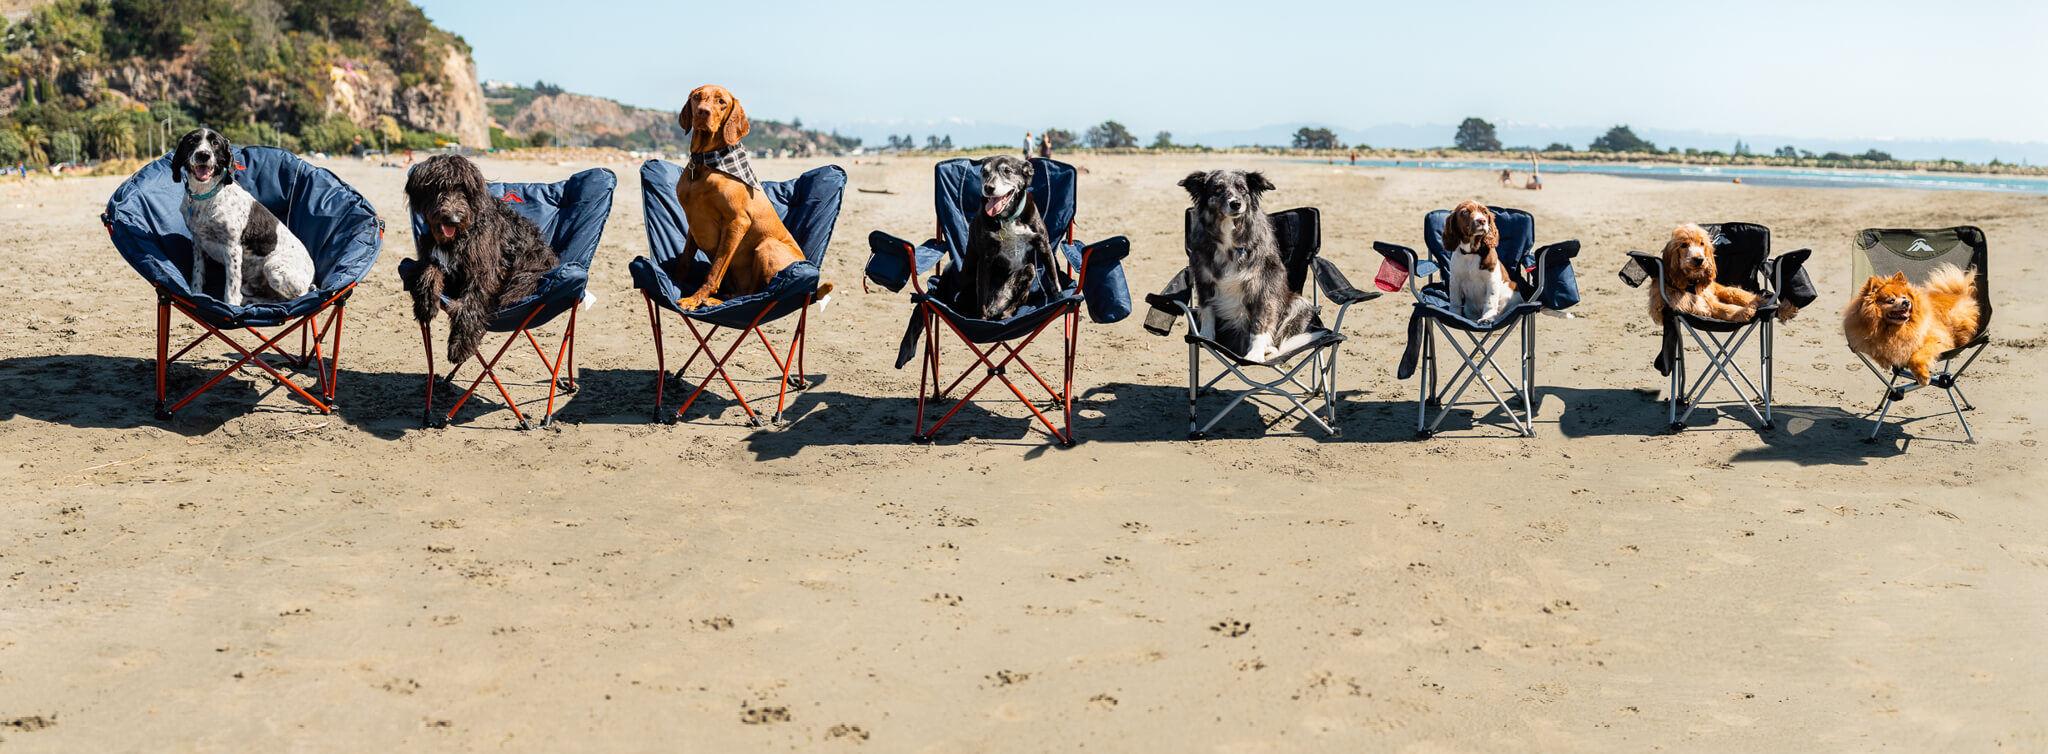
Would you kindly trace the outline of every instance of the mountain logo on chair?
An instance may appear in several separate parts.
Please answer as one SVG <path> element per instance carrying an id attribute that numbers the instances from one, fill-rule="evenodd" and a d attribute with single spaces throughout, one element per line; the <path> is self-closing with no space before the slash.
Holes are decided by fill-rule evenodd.
<path id="1" fill-rule="evenodd" d="M 1907 253 L 1930 253 L 1934 251 L 1933 247 L 1923 238 L 1914 240 L 1916 241 L 1907 249 Z"/>
<path id="2" fill-rule="evenodd" d="M 507 192 L 503 197 L 507 202 L 514 203 L 527 203 L 517 193 Z"/>

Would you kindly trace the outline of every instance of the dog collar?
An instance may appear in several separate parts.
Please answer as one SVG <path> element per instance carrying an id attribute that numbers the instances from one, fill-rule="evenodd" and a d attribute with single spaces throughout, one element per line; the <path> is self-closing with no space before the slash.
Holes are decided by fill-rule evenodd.
<path id="1" fill-rule="evenodd" d="M 219 192 L 226 184 L 225 180 L 217 183 L 211 190 L 203 194 L 193 194 L 188 190 L 187 194 L 189 199 L 196 201 L 204 201 L 209 200 L 219 193 Z"/>
<path id="2" fill-rule="evenodd" d="M 1030 200 L 1029 192 L 1020 192 L 1019 198 L 1008 213 L 1006 217 L 1000 219 L 1006 223 L 1014 221 L 1022 214 L 1026 205 Z"/>

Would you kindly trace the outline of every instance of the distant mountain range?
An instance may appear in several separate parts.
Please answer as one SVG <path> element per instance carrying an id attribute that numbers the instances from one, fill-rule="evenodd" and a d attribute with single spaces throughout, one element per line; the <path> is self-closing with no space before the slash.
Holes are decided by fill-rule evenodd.
<path id="1" fill-rule="evenodd" d="M 1831 151 L 1858 154 L 1876 148 L 1902 160 L 1934 160 L 1944 158 L 1982 164 L 1996 159 L 2009 163 L 2048 165 L 2048 142 L 2004 142 L 1978 139 L 1936 140 L 1827 139 L 1768 134 L 1725 133 L 1631 125 L 1634 133 L 1660 146 L 1731 152 L 1739 139 L 1753 152 L 1765 153 L 1787 145 L 1819 154 Z M 1450 146 L 1457 124 L 1386 124 L 1359 129 L 1316 123 L 1287 123 L 1237 130 L 1173 133 L 1174 143 L 1224 148 L 1238 146 L 1291 146 L 1293 134 L 1301 128 L 1330 128 L 1345 144 L 1394 149 L 1425 149 Z M 860 138 L 868 145 L 887 144 L 889 135 L 911 135 L 921 145 L 928 135 L 951 136 L 954 144 L 963 146 L 997 144 L 1022 146 L 1023 134 L 1044 128 L 953 119 L 941 121 L 870 121 L 832 124 L 828 127 L 843 135 Z M 1564 143 L 1581 150 L 1608 130 L 1605 126 L 1556 126 L 1496 122 L 1497 135 L 1504 146 L 1542 148 L 1552 143 Z M 1141 144 L 1151 144 L 1156 130 L 1133 131 Z M 1087 125 L 1065 127 L 1079 136 Z"/>

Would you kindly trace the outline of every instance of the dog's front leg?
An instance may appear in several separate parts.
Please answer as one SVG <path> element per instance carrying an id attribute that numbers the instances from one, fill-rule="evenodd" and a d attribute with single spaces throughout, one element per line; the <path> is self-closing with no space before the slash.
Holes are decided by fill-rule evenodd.
<path id="1" fill-rule="evenodd" d="M 413 310 L 417 321 L 423 323 L 430 322 L 433 318 L 443 293 L 445 283 L 443 271 L 436 265 L 430 262 L 418 266 L 414 275 L 403 281 L 413 300 Z"/>
<path id="2" fill-rule="evenodd" d="M 193 266 L 190 278 L 191 284 L 191 289 L 194 294 L 204 295 L 205 270 L 207 255 L 202 246 L 195 244 L 192 249 L 193 259 Z"/>
<path id="3" fill-rule="evenodd" d="M 713 306 L 722 303 L 713 296 L 718 291 L 729 268 L 751 226 L 751 219 L 743 210 L 724 226 L 718 247 L 712 255 L 712 267 L 704 283 L 698 290 L 678 303 L 681 309 L 692 310 L 705 306 Z"/>
<path id="4" fill-rule="evenodd" d="M 240 306 L 243 298 L 242 286 L 244 253 L 236 246 L 228 246 L 224 297 L 229 306 Z"/>

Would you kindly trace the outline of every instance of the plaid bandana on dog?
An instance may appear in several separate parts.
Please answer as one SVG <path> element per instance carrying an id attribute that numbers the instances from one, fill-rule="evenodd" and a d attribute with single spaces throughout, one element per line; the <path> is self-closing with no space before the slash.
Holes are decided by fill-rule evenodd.
<path id="1" fill-rule="evenodd" d="M 742 144 L 735 144 L 730 146 L 705 152 L 692 153 L 689 160 L 692 166 L 701 166 L 724 173 L 747 184 L 754 191 L 761 191 L 761 185 L 751 168 L 748 152 Z"/>

